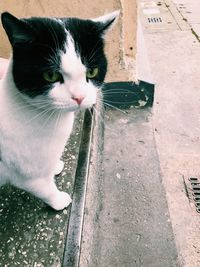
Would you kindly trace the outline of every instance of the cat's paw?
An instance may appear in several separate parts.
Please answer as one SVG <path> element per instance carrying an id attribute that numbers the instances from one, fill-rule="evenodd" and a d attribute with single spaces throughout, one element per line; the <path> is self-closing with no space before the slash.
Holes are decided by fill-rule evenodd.
<path id="1" fill-rule="evenodd" d="M 55 175 L 59 175 L 62 171 L 64 167 L 64 162 L 61 160 L 59 160 L 56 167 L 55 171 Z"/>
<path id="2" fill-rule="evenodd" d="M 59 192 L 56 196 L 54 200 L 49 203 L 50 206 L 54 209 L 60 211 L 58 210 L 63 210 L 65 208 L 69 206 L 69 205 L 72 201 L 71 197 L 66 192 L 60 191 Z"/>

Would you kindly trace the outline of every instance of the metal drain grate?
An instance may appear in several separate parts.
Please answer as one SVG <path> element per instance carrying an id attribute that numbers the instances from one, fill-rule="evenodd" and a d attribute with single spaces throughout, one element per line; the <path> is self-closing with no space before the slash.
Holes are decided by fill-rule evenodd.
<path id="1" fill-rule="evenodd" d="M 195 177 L 191 177 L 190 179 L 189 177 L 189 180 L 191 184 L 191 186 L 193 193 L 192 193 L 195 206 L 196 206 L 196 210 L 199 214 L 200 212 L 200 183 L 199 179 Z"/>
<path id="2" fill-rule="evenodd" d="M 148 18 L 148 23 L 162 23 L 163 21 L 161 17 L 148 17 L 147 20 Z"/>

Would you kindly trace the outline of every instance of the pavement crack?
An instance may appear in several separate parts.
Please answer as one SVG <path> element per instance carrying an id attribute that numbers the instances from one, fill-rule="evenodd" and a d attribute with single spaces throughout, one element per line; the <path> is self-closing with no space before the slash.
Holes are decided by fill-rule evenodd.
<path id="1" fill-rule="evenodd" d="M 186 196 L 187 196 L 189 203 L 190 201 L 190 197 L 189 193 L 186 182 L 185 183 L 185 179 L 184 175 L 182 175 L 183 183 L 184 188 Z"/>

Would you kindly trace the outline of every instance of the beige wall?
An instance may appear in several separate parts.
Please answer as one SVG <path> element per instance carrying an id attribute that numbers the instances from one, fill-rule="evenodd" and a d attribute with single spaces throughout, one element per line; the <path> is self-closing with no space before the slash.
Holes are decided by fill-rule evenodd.
<path id="1" fill-rule="evenodd" d="M 119 20 L 113 29 L 107 34 L 106 51 L 109 63 L 109 71 L 107 77 L 107 81 L 118 81 L 134 79 L 135 70 L 134 66 L 136 50 L 136 0 L 78 0 L 74 1 L 68 0 L 8 0 L 4 1 L 0 1 L 0 12 L 7 11 L 18 17 L 41 16 L 72 16 L 84 18 L 90 18 L 97 17 L 109 12 L 120 9 L 121 13 Z M 0 57 L 4 57 L 8 58 L 10 53 L 10 46 L 2 26 L 1 25 L 0 30 L 1 43 L 0 41 Z"/>

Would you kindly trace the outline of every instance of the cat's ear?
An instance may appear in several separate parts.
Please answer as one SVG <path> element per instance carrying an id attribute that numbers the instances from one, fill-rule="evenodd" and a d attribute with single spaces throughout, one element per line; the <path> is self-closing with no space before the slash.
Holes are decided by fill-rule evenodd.
<path id="1" fill-rule="evenodd" d="M 34 39 L 34 35 L 33 32 L 27 24 L 27 23 L 19 19 L 7 12 L 5 12 L 1 14 L 1 18 L 2 24 L 6 32 L 10 42 L 12 46 L 13 46 L 18 43 L 26 43 L 31 41 Z"/>
<path id="2" fill-rule="evenodd" d="M 118 11 L 115 11 L 111 13 L 105 15 L 94 19 L 92 19 L 92 21 L 98 23 L 98 27 L 101 33 L 103 34 L 109 29 L 110 29 L 113 24 L 117 19 L 119 17 L 120 11 L 121 10 L 116 10 Z"/>

